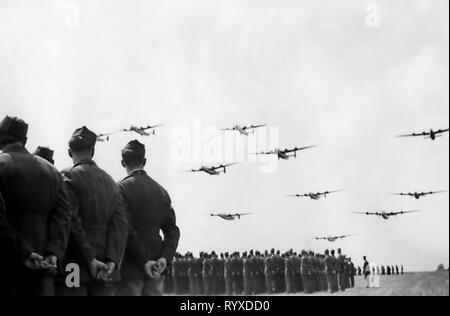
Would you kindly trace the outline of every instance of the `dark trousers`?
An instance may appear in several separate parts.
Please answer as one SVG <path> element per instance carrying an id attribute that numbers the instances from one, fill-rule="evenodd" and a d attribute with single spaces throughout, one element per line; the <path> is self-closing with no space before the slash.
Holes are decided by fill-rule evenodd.
<path id="1" fill-rule="evenodd" d="M 237 295 L 241 295 L 243 292 L 243 279 L 242 275 L 234 275 L 232 278 L 232 285 L 233 293 Z"/>
<path id="2" fill-rule="evenodd" d="M 310 294 L 314 292 L 313 285 L 314 287 L 312 276 L 307 274 L 302 274 L 303 286 L 305 295 L 306 294 Z"/>
<path id="3" fill-rule="evenodd" d="M 154 279 L 138 280 L 124 280 L 117 284 L 115 292 L 115 296 L 163 296 L 164 280 L 164 276 L 163 276 L 155 280 Z"/>
<path id="4" fill-rule="evenodd" d="M 266 272 L 266 289 L 268 294 L 272 294 L 275 290 L 274 279 L 274 275 L 271 273 L 270 272 Z"/>
<path id="5" fill-rule="evenodd" d="M 207 296 L 213 295 L 212 294 L 212 280 L 211 276 L 207 275 L 208 274 L 203 274 L 203 290 L 204 288 L 203 294 Z"/>
<path id="6" fill-rule="evenodd" d="M 232 277 L 230 275 L 226 275 L 225 278 L 225 294 L 229 296 L 233 295 L 233 286 Z"/>
<path id="7" fill-rule="evenodd" d="M 326 276 L 327 281 L 328 285 L 328 290 L 329 288 L 330 293 L 334 293 L 337 292 L 334 285 L 334 277 L 332 273 L 327 273 Z"/>
<path id="8" fill-rule="evenodd" d="M 338 272 L 339 289 L 341 291 L 345 291 L 346 289 L 346 283 L 345 276 L 343 272 Z"/>
<path id="9" fill-rule="evenodd" d="M 350 284 L 351 288 L 354 288 L 355 286 L 355 278 L 353 274 L 350 276 Z"/>

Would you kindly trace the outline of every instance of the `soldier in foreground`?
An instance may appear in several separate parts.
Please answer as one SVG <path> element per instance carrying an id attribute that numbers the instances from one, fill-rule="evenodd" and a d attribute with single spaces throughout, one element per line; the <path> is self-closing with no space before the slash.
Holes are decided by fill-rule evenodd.
<path id="1" fill-rule="evenodd" d="M 0 122 L 0 190 L 0 247 L 4 256 L 9 259 L 0 261 L 1 296 L 49 296 L 55 293 L 53 276 L 61 265 L 61 261 L 70 231 L 70 212 L 67 195 L 60 175 L 56 169 L 45 160 L 31 154 L 25 149 L 27 138 L 28 125 L 20 119 L 7 117 Z"/>
<path id="2" fill-rule="evenodd" d="M 128 232 L 127 218 L 119 188 L 112 178 L 106 172 L 99 168 L 93 160 L 97 135 L 84 126 L 74 132 L 69 142 L 69 155 L 73 161 L 73 166 L 63 171 L 66 181 L 72 212 L 71 236 L 65 258 L 64 263 L 75 263 L 80 267 L 81 279 L 81 286 L 77 288 L 69 288 L 62 282 L 58 283 L 57 294 L 63 296 L 113 296 L 114 287 L 111 281 L 117 280 L 119 268 L 124 254 Z"/>
<path id="3" fill-rule="evenodd" d="M 126 169 L 127 175 L 119 184 L 120 190 L 128 216 L 129 226 L 129 237 L 121 271 L 122 279 L 117 288 L 116 294 L 122 296 L 159 296 L 163 294 L 164 274 L 171 263 L 176 252 L 180 236 L 180 231 L 176 224 L 176 218 L 169 195 L 165 190 L 144 171 L 147 160 L 145 146 L 136 140 L 129 142 L 122 151 L 122 166 Z M 164 233 L 164 240 L 161 236 L 160 232 Z"/>

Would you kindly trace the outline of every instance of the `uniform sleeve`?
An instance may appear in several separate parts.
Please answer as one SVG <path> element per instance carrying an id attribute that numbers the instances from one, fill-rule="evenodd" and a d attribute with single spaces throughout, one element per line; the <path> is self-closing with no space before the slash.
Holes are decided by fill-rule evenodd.
<path id="1" fill-rule="evenodd" d="M 106 260 L 111 261 L 115 263 L 118 268 L 121 265 L 124 255 L 127 243 L 128 229 L 127 214 L 124 205 L 123 200 L 118 188 L 117 189 L 117 209 L 109 223 L 108 230 L 107 244 L 106 255 Z"/>
<path id="2" fill-rule="evenodd" d="M 171 263 L 178 247 L 180 236 L 180 230 L 176 224 L 176 217 L 175 212 L 171 204 L 170 198 L 169 198 L 167 193 L 168 203 L 168 213 L 165 220 L 162 225 L 161 229 L 164 235 L 163 249 L 162 252 L 161 257 L 166 259 L 169 264 Z"/>
<path id="3" fill-rule="evenodd" d="M 71 180 L 65 177 L 65 183 L 70 205 L 71 213 L 71 236 L 74 242 L 75 246 L 82 255 L 82 260 L 88 265 L 96 256 L 96 252 L 95 248 L 91 245 L 87 238 L 86 233 L 83 228 L 80 216 L 79 215 L 79 202 L 74 190 Z"/>
<path id="4" fill-rule="evenodd" d="M 1 249 L 6 249 L 6 253 L 11 253 L 12 257 L 20 261 L 24 261 L 30 256 L 33 251 L 32 247 L 28 243 L 15 228 L 11 226 L 6 216 L 6 207 L 1 191 L 0 193 L 0 241 Z"/>
<path id="5" fill-rule="evenodd" d="M 61 260 L 64 254 L 70 234 L 70 230 L 71 214 L 68 195 L 65 185 L 63 181 L 62 177 L 59 177 L 59 186 L 57 200 L 56 204 L 49 218 L 48 233 L 48 238 L 47 254 L 53 254 Z"/>
<path id="6" fill-rule="evenodd" d="M 134 262 L 135 262 L 141 266 L 144 266 L 146 262 L 150 259 L 150 255 L 142 243 L 132 222 L 131 213 L 128 200 L 125 194 L 125 190 L 123 186 L 119 185 L 123 200 L 124 207 L 127 215 L 128 227 L 127 252 L 132 258 Z"/>

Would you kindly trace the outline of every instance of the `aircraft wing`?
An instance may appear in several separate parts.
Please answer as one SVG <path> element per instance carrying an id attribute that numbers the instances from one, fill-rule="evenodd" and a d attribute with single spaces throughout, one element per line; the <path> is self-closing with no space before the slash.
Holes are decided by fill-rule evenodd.
<path id="1" fill-rule="evenodd" d="M 381 215 L 380 213 L 372 212 L 352 212 L 355 214 L 370 215 L 377 215 L 377 216 Z"/>
<path id="2" fill-rule="evenodd" d="M 335 190 L 333 191 L 328 191 L 321 193 L 318 194 L 322 195 L 332 194 L 335 193 L 341 192 L 344 190 Z"/>
<path id="3" fill-rule="evenodd" d="M 160 127 L 164 125 L 162 124 L 158 124 L 153 126 L 150 125 L 146 127 L 143 127 L 142 130 L 154 129 Z"/>
<path id="4" fill-rule="evenodd" d="M 411 211 L 401 211 L 388 213 L 385 215 L 390 216 L 394 216 L 406 214 L 412 213 L 419 212 L 419 210 L 415 210 Z"/>
<path id="5" fill-rule="evenodd" d="M 426 195 L 438 194 L 448 192 L 444 190 L 440 191 L 432 191 L 424 193 Z"/>
<path id="6" fill-rule="evenodd" d="M 289 150 L 289 149 L 284 150 L 283 153 L 285 154 L 289 153 L 296 152 L 312 148 L 316 147 L 315 144 L 314 146 L 310 146 L 297 148 L 297 147 L 293 149 Z"/>
<path id="7" fill-rule="evenodd" d="M 221 165 L 216 167 L 210 168 L 214 170 L 225 168 L 228 167 L 239 164 L 237 163 L 230 163 L 232 164 Z"/>
<path id="8" fill-rule="evenodd" d="M 262 124 L 264 125 L 253 125 L 249 127 L 245 127 L 244 130 L 253 129 L 255 129 L 267 126 L 267 124 Z"/>
<path id="9" fill-rule="evenodd" d="M 240 213 L 234 215 L 237 216 L 245 216 L 253 214 L 251 213 L 243 213 L 239 214 Z"/>
<path id="10" fill-rule="evenodd" d="M 416 210 L 412 211 L 407 211 L 399 212 L 400 216 L 402 214 L 407 214 L 420 212 L 420 210 Z"/>
<path id="11" fill-rule="evenodd" d="M 400 135 L 397 137 L 412 137 L 427 136 L 431 134 L 428 132 L 423 132 L 421 133 L 414 133 L 410 134 Z"/>
<path id="12" fill-rule="evenodd" d="M 100 138 L 101 137 L 106 137 L 111 135 L 115 133 L 113 132 L 109 132 L 111 133 L 103 133 L 96 136 Z"/>
<path id="13" fill-rule="evenodd" d="M 296 194 L 294 195 L 287 195 L 287 197 L 298 197 L 296 198 L 301 197 L 309 197 L 309 195 L 305 194 Z"/>
<path id="14" fill-rule="evenodd" d="M 277 153 L 274 151 L 269 151 L 263 152 L 265 151 L 257 153 L 255 154 L 258 155 L 272 155 Z"/>
<path id="15" fill-rule="evenodd" d="M 449 130 L 449 129 L 445 129 L 443 130 L 439 130 L 434 133 L 439 134 L 445 133 L 450 131 Z"/>

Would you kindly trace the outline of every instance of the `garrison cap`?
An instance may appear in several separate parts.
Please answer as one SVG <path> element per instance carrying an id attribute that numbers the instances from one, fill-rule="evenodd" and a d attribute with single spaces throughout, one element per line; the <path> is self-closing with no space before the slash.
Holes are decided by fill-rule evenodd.
<path id="1" fill-rule="evenodd" d="M 38 156 L 46 160 L 52 164 L 54 164 L 53 155 L 54 155 L 54 151 L 46 147 L 43 147 L 39 146 L 34 153 L 34 155 Z"/>
<path id="2" fill-rule="evenodd" d="M 90 149 L 94 148 L 97 141 L 97 135 L 85 126 L 84 126 L 76 130 L 75 130 L 69 142 L 69 146 L 71 149 L 78 150 Z"/>
<path id="3" fill-rule="evenodd" d="M 138 158 L 145 158 L 146 151 L 145 146 L 145 145 L 141 143 L 137 140 L 131 140 L 122 150 L 122 156 L 128 154 L 132 154 L 136 156 Z"/>
<path id="4" fill-rule="evenodd" d="M 0 136 L 5 135 L 6 135 L 23 139 L 27 139 L 28 128 L 28 124 L 27 124 L 22 120 L 16 117 L 12 117 L 6 116 L 0 123 Z"/>

